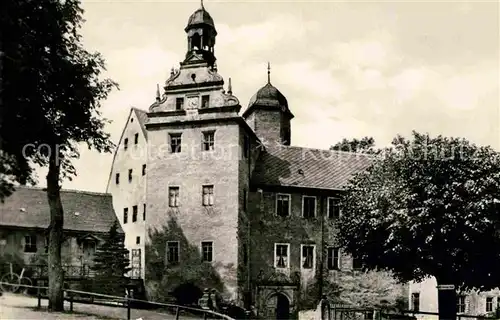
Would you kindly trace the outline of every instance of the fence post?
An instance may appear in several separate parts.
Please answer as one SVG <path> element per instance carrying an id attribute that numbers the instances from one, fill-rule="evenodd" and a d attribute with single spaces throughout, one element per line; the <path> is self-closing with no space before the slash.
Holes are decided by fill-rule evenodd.
<path id="1" fill-rule="evenodd" d="M 176 312 L 175 319 L 178 320 L 179 319 L 179 315 L 180 309 L 179 311 L 179 306 L 176 307 Z"/>
<path id="2" fill-rule="evenodd" d="M 70 304 L 70 312 L 73 312 L 73 295 L 71 291 L 69 291 L 68 294 L 69 294 Z"/>
<path id="3" fill-rule="evenodd" d="M 41 308 L 41 291 L 40 286 L 37 286 L 37 292 L 38 304 L 38 308 Z"/>
<path id="4" fill-rule="evenodd" d="M 130 320 L 131 318 L 131 304 L 129 291 L 127 291 L 127 298 L 126 296 L 127 300 L 127 320 Z"/>

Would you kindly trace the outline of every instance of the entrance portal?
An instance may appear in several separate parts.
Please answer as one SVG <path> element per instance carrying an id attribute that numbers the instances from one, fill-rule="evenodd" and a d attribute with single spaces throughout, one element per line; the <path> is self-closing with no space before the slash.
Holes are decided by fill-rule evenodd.
<path id="1" fill-rule="evenodd" d="M 289 319 L 289 312 L 290 304 L 288 299 L 285 295 L 281 294 L 277 294 L 276 296 L 277 300 L 276 307 L 276 319 L 279 320 L 285 320 Z"/>
<path id="2" fill-rule="evenodd" d="M 274 294 L 267 300 L 265 314 L 265 318 L 271 319 L 284 320 L 288 320 L 289 318 L 290 306 L 290 302 L 287 296 L 282 293 Z"/>

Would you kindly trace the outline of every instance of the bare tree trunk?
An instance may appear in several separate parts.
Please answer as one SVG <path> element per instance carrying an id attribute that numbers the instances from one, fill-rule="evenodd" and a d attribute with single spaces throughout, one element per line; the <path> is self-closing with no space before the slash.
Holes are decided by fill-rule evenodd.
<path id="1" fill-rule="evenodd" d="M 61 260 L 61 248 L 63 237 L 63 224 L 64 222 L 63 209 L 60 197 L 60 188 L 59 184 L 60 168 L 58 153 L 52 150 L 49 161 L 49 170 L 47 176 L 47 193 L 50 210 L 49 243 L 48 268 L 49 284 L 49 311 L 64 311 L 63 280 L 63 272 Z"/>
<path id="2" fill-rule="evenodd" d="M 452 283 L 452 281 L 447 281 L 444 279 L 437 278 L 438 300 L 438 304 L 439 320 L 456 320 L 457 314 L 457 298 L 455 286 Z"/>

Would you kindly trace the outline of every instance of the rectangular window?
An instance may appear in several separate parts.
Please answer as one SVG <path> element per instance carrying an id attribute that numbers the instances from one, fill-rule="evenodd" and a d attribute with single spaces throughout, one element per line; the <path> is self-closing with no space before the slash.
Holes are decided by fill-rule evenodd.
<path id="1" fill-rule="evenodd" d="M 24 252 L 27 253 L 36 253 L 37 251 L 37 239 L 35 235 L 27 235 L 29 236 L 25 236 L 24 248 Z"/>
<path id="2" fill-rule="evenodd" d="M 486 312 L 492 312 L 493 310 L 493 297 L 486 297 Z"/>
<path id="3" fill-rule="evenodd" d="M 136 205 L 134 206 L 133 207 L 132 222 L 136 222 L 137 220 L 138 210 L 138 206 Z"/>
<path id="4" fill-rule="evenodd" d="M 146 219 L 146 204 L 143 204 L 143 221 L 147 220 Z"/>
<path id="5" fill-rule="evenodd" d="M 169 187 L 169 206 L 172 207 L 178 207 L 180 202 L 179 199 L 179 187 Z"/>
<path id="6" fill-rule="evenodd" d="M 205 185 L 207 186 L 203 186 L 203 205 L 206 206 L 213 206 L 214 204 L 214 189 L 213 185 Z"/>
<path id="7" fill-rule="evenodd" d="M 302 262 L 301 264 L 303 269 L 313 269 L 314 267 L 314 252 L 315 246 L 313 245 L 302 245 Z"/>
<path id="8" fill-rule="evenodd" d="M 337 198 L 328 197 L 327 209 L 328 213 L 328 218 L 332 219 L 336 219 L 340 217 L 341 212 L 340 211 L 339 199 Z"/>
<path id="9" fill-rule="evenodd" d="M 180 98 L 176 98 L 176 110 L 178 111 L 183 109 L 184 105 L 184 98 L 182 97 L 178 97 Z"/>
<path id="10" fill-rule="evenodd" d="M 411 301 L 412 309 L 413 311 L 418 312 L 420 311 L 420 293 L 412 293 L 411 297 Z"/>
<path id="11" fill-rule="evenodd" d="M 460 313 L 465 313 L 466 311 L 465 296 L 463 295 L 461 295 L 457 297 L 457 312 Z"/>
<path id="12" fill-rule="evenodd" d="M 340 252 L 339 248 L 338 248 L 331 247 L 327 248 L 327 269 L 330 270 L 339 270 L 340 268 Z"/>
<path id="13" fill-rule="evenodd" d="M 143 164 L 142 167 L 142 175 L 145 176 L 146 174 L 146 164 Z"/>
<path id="14" fill-rule="evenodd" d="M 134 137 L 134 144 L 137 145 L 138 143 L 139 138 L 139 134 L 137 132 Z"/>
<path id="15" fill-rule="evenodd" d="M 205 151 L 212 151 L 214 150 L 214 146 L 215 140 L 214 142 L 215 132 L 213 131 L 209 131 L 207 132 L 203 132 L 203 137 L 202 150 Z"/>
<path id="16" fill-rule="evenodd" d="M 285 217 L 290 215 L 290 195 L 286 194 L 277 194 L 276 207 L 276 213 L 278 216 Z"/>
<path id="17" fill-rule="evenodd" d="M 123 222 L 125 225 L 128 221 L 128 208 L 124 208 L 123 215 Z"/>
<path id="18" fill-rule="evenodd" d="M 133 170 L 131 169 L 129 169 L 128 174 L 128 179 L 130 183 L 132 180 L 132 176 Z"/>
<path id="19" fill-rule="evenodd" d="M 316 215 L 316 197 L 312 196 L 303 196 L 302 207 L 303 211 L 302 214 L 303 218 L 314 218 Z"/>
<path id="20" fill-rule="evenodd" d="M 210 96 L 208 95 L 203 95 L 202 98 L 201 108 L 209 108 Z"/>
<path id="21" fill-rule="evenodd" d="M 182 141 L 180 132 L 175 134 L 170 134 L 170 141 L 171 153 L 180 153 L 181 151 L 181 147 Z"/>
<path id="22" fill-rule="evenodd" d="M 249 153 L 250 145 L 249 139 L 247 135 L 244 136 L 243 149 L 243 153 L 245 158 L 247 158 L 249 157 Z"/>
<path id="23" fill-rule="evenodd" d="M 115 179 L 116 184 L 119 184 L 120 179 L 120 175 L 121 174 L 117 173 L 116 172 Z"/>
<path id="24" fill-rule="evenodd" d="M 361 270 L 363 267 L 362 259 L 360 258 L 353 257 L 352 259 L 353 269 L 356 270 Z"/>
<path id="25" fill-rule="evenodd" d="M 128 138 L 125 138 L 124 141 L 124 150 L 127 150 L 128 148 Z"/>
<path id="26" fill-rule="evenodd" d="M 136 239 L 136 244 L 140 244 L 140 236 L 137 236 Z"/>
<path id="27" fill-rule="evenodd" d="M 289 251 L 290 245 L 288 244 L 277 244 L 279 243 L 275 244 L 275 253 L 274 264 L 275 268 L 283 269 L 285 268 L 289 268 Z"/>
<path id="28" fill-rule="evenodd" d="M 211 241 L 206 241 L 201 243 L 202 249 L 202 261 L 205 262 L 212 262 L 213 260 L 213 242 Z"/>
<path id="29" fill-rule="evenodd" d="M 179 262 L 179 251 L 180 247 L 179 242 L 175 241 L 169 241 L 171 242 L 167 242 L 167 261 L 168 265 L 177 265 Z"/>

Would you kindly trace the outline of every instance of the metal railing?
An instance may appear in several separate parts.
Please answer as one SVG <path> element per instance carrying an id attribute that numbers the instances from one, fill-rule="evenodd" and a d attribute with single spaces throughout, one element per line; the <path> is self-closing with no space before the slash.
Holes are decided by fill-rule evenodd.
<path id="1" fill-rule="evenodd" d="M 127 314 L 127 320 L 131 320 L 131 309 L 139 309 L 132 307 L 133 303 L 137 303 L 142 305 L 146 305 L 163 309 L 170 311 L 170 314 L 175 314 L 175 319 L 179 320 L 181 313 L 187 313 L 191 316 L 203 315 L 203 319 L 212 319 L 235 320 L 227 315 L 209 310 L 179 305 L 154 302 L 136 299 L 128 296 L 124 297 L 115 296 L 75 290 L 67 289 L 62 289 L 65 294 L 64 300 L 70 302 L 70 312 L 73 312 L 73 307 L 74 303 L 90 304 L 114 307 L 126 308 Z M 37 298 L 38 302 L 37 307 L 41 309 L 41 299 L 49 299 L 42 294 L 42 290 L 48 290 L 48 287 L 36 286 L 20 284 L 14 284 L 6 282 L 0 282 L 0 286 L 15 286 L 34 289 L 37 289 Z M 82 296 L 87 296 L 91 298 L 90 301 L 79 299 Z M 165 313 L 158 310 L 155 311 L 159 313 Z M 95 301 L 99 299 L 102 301 Z"/>

